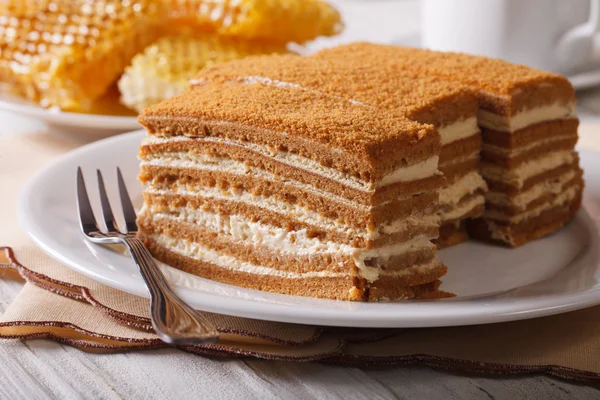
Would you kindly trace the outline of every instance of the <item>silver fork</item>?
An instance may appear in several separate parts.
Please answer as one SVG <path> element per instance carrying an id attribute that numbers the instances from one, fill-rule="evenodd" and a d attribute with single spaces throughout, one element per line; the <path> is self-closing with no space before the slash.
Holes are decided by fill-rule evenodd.
<path id="1" fill-rule="evenodd" d="M 151 295 L 151 318 L 152 324 L 158 335 L 164 342 L 177 345 L 191 345 L 211 343 L 218 339 L 218 332 L 212 324 L 173 292 L 160 269 L 140 239 L 136 237 L 137 230 L 136 215 L 120 170 L 117 166 L 118 187 L 122 212 L 125 223 L 125 229 L 119 229 L 110 205 L 101 172 L 97 169 L 97 175 L 103 221 L 105 228 L 95 218 L 87 192 L 81 168 L 77 168 L 77 200 L 81 228 L 87 239 L 97 244 L 122 244 L 127 248 L 134 261 L 137 265 Z"/>

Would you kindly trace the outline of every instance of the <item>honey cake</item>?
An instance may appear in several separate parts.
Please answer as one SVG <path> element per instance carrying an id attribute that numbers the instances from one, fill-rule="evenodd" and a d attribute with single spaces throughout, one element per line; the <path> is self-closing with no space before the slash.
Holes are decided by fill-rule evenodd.
<path id="1" fill-rule="evenodd" d="M 439 235 L 439 218 L 436 213 L 439 189 L 444 179 L 438 169 L 440 137 L 433 126 L 414 122 L 390 112 L 319 92 L 292 90 L 284 85 L 220 82 L 203 85 L 147 109 L 138 120 L 149 132 L 140 149 L 141 168 L 140 179 L 146 185 L 143 208 L 138 217 L 140 235 L 156 258 L 182 270 L 207 278 L 243 287 L 288 294 L 346 300 L 376 300 L 426 298 L 446 296 L 438 287 L 447 268 L 437 259 L 437 248 L 431 241 Z"/>
<path id="2" fill-rule="evenodd" d="M 466 85 L 478 91 L 480 108 L 477 116 L 483 139 L 481 173 L 488 183 L 489 191 L 486 195 L 486 210 L 484 216 L 468 224 L 472 237 L 496 242 L 515 247 L 558 230 L 571 219 L 579 208 L 584 184 L 577 153 L 574 149 L 577 139 L 578 120 L 573 114 L 575 102 L 574 89 L 565 77 L 500 60 L 455 53 L 447 53 L 390 46 L 357 43 L 320 52 L 317 57 L 345 59 L 350 53 L 367 61 L 384 58 L 398 68 Z"/>
<path id="3" fill-rule="evenodd" d="M 192 86 L 199 86 L 209 82 L 262 82 L 268 84 L 284 85 L 290 89 L 317 91 L 375 107 L 387 109 L 414 121 L 433 125 L 440 133 L 442 146 L 439 166 L 446 178 L 446 183 L 440 192 L 439 211 L 442 226 L 438 244 L 442 246 L 458 243 L 467 239 L 464 224 L 465 219 L 481 216 L 484 210 L 486 185 L 479 173 L 479 154 L 481 146 L 481 137 L 477 122 L 477 98 L 475 93 L 465 86 L 448 84 L 445 80 L 397 70 L 384 60 L 374 63 L 366 63 L 358 58 L 348 57 L 343 60 L 286 55 L 275 57 L 254 57 L 205 69 L 191 82 Z"/>

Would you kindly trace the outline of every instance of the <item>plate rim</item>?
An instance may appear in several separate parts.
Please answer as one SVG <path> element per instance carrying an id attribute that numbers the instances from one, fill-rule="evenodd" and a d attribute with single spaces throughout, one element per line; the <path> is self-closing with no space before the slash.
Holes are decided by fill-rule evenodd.
<path id="1" fill-rule="evenodd" d="M 479 302 L 487 303 L 483 297 L 469 301 L 462 299 L 462 305 L 472 305 L 463 307 L 466 312 L 447 315 L 431 320 L 428 310 L 434 304 L 441 309 L 448 308 L 447 304 L 457 304 L 452 299 L 440 301 L 430 300 L 416 302 L 374 303 L 358 303 L 350 302 L 356 310 L 320 309 L 319 315 L 315 315 L 315 310 L 273 303 L 260 303 L 269 307 L 257 307 L 257 302 L 238 297 L 228 296 L 229 305 L 215 305 L 210 302 L 223 298 L 211 293 L 203 293 L 194 289 L 177 287 L 179 293 L 198 308 L 204 311 L 242 317 L 281 322 L 333 326 L 382 328 L 458 326 L 502 322 L 534 318 L 576 310 L 600 304 L 600 284 L 582 291 L 555 295 L 545 301 L 537 297 L 527 299 L 529 306 L 524 308 L 512 301 L 492 300 L 499 312 L 493 314 L 473 313 Z M 115 281 L 94 272 L 47 245 L 39 236 L 41 228 L 32 228 L 36 224 L 30 218 L 26 211 L 36 184 L 54 169 L 75 159 L 89 151 L 123 141 L 131 140 L 135 136 L 144 134 L 145 130 L 136 130 L 85 145 L 66 153 L 35 173 L 22 187 L 18 197 L 17 214 L 20 226 L 42 250 L 65 266 L 97 282 L 139 296 L 150 297 L 145 288 L 132 288 L 121 282 Z M 414 315 L 408 320 L 386 318 L 362 312 L 359 323 L 350 316 L 360 308 L 378 307 L 378 305 L 394 304 L 399 314 L 408 307 L 424 309 L 423 316 Z M 198 300 L 190 301 L 187 297 L 193 294 L 204 299 L 198 307 Z M 600 154 L 585 149 L 582 153 Z M 337 302 L 335 300 L 318 299 L 324 302 Z M 461 322 L 455 322 L 458 315 L 462 318 Z"/>
<path id="2" fill-rule="evenodd" d="M 136 116 L 126 116 L 94 114 L 84 114 L 72 112 L 45 109 L 33 103 L 28 103 L 26 99 L 22 99 L 23 104 L 13 101 L 7 98 L 8 94 L 2 93 L 0 96 L 0 110 L 18 113 L 27 116 L 38 118 L 48 123 L 66 126 L 84 128 L 93 128 L 99 130 L 119 130 L 130 131 L 140 127 Z"/>

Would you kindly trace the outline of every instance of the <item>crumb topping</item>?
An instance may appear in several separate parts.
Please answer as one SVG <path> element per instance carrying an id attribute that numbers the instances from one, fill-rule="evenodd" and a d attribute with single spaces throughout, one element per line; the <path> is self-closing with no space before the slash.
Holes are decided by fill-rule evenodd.
<path id="1" fill-rule="evenodd" d="M 359 60 L 376 65 L 395 64 L 397 68 L 407 69 L 415 73 L 423 75 L 435 75 L 441 78 L 459 82 L 485 92 L 489 92 L 501 96 L 509 96 L 519 89 L 527 87 L 543 85 L 557 85 L 572 88 L 567 79 L 562 76 L 501 60 L 458 53 L 444 52 L 367 43 L 361 42 L 323 50 L 317 53 L 314 57 L 332 60 L 337 59 L 346 61 Z"/>
<path id="2" fill-rule="evenodd" d="M 204 82 L 213 82 L 236 81 L 241 82 L 269 80 L 271 84 L 291 84 L 300 89 L 317 91 L 377 107 L 385 108 L 397 112 L 403 116 L 410 118 L 424 110 L 432 111 L 445 103 L 456 101 L 474 102 L 476 95 L 472 89 L 460 84 L 450 84 L 447 80 L 400 69 L 397 65 L 387 62 L 364 63 L 359 57 L 344 59 L 335 58 L 303 57 L 294 55 L 251 57 L 241 60 L 208 68 L 197 75 L 193 82 L 200 85 Z M 441 113 L 450 111 L 447 109 L 440 109 Z M 477 112 L 472 106 L 472 113 Z"/>
<path id="3" fill-rule="evenodd" d="M 385 147 L 404 148 L 409 152 L 411 147 L 426 139 L 439 143 L 439 136 L 433 126 L 413 122 L 396 114 L 314 91 L 289 90 L 289 88 L 260 84 L 240 84 L 229 82 L 202 85 L 145 110 L 138 120 L 152 132 L 161 135 L 182 134 L 177 132 L 157 132 L 154 122 L 158 120 L 173 119 L 175 125 L 177 120 L 224 121 L 240 124 L 249 127 L 267 129 L 299 136 L 325 144 L 359 156 L 373 159 L 389 150 Z"/>

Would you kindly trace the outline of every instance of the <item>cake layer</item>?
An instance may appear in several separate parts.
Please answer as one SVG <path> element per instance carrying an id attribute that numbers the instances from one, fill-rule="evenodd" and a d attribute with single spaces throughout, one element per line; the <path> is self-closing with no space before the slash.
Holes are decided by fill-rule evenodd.
<path id="1" fill-rule="evenodd" d="M 271 146 L 272 148 L 297 154 L 339 171 L 346 172 L 369 182 L 376 183 L 399 167 L 418 163 L 439 154 L 440 138 L 434 127 L 413 122 L 396 114 L 310 91 L 289 90 L 258 84 L 243 85 L 230 83 L 198 87 L 145 110 L 139 119 L 151 134 L 158 136 L 218 137 Z"/>
<path id="2" fill-rule="evenodd" d="M 479 150 L 469 155 L 464 155 L 445 162 L 439 166 L 440 171 L 446 179 L 446 182 L 452 182 L 470 171 L 476 171 L 480 169 L 480 165 Z"/>
<path id="3" fill-rule="evenodd" d="M 213 234 L 212 240 L 206 232 L 197 232 L 190 224 L 180 223 L 162 218 L 156 218 L 142 228 L 142 235 L 151 237 L 160 242 L 169 243 L 170 248 L 179 249 L 179 253 L 186 256 L 213 263 L 223 267 L 261 275 L 272 275 L 290 278 L 301 278 L 317 276 L 331 277 L 350 276 L 356 275 L 370 283 L 382 277 L 389 276 L 394 277 L 400 286 L 410 286 L 430 282 L 442 276 L 430 276 L 437 271 L 442 271 L 441 265 L 435 258 L 435 246 L 428 241 L 423 242 L 428 248 L 416 249 L 417 238 L 401 245 L 403 252 L 395 256 L 363 258 L 358 252 L 341 254 L 332 253 L 314 254 L 298 253 L 288 249 L 272 248 L 261 243 L 253 244 L 233 239 L 227 235 Z M 388 251 L 382 247 L 381 252 Z"/>
<path id="4" fill-rule="evenodd" d="M 292 175 L 309 182 L 297 181 L 278 174 L 269 173 L 257 168 L 245 167 L 245 173 L 240 169 L 236 175 L 228 171 L 215 171 L 215 167 L 203 169 L 183 167 L 176 163 L 172 166 L 165 166 L 158 162 L 151 160 L 141 162 L 140 180 L 144 183 L 157 182 L 171 182 L 177 179 L 184 184 L 199 184 L 203 186 L 215 186 L 226 189 L 233 187 L 247 188 L 250 192 L 258 190 L 260 192 L 282 191 L 294 196 L 309 200 L 316 204 L 325 201 L 333 202 L 336 206 L 366 211 L 374 207 L 383 206 L 390 203 L 394 203 L 413 196 L 430 193 L 438 189 L 444 181 L 443 177 L 439 175 L 421 180 L 390 185 L 372 193 L 359 192 L 332 184 L 328 180 L 313 175 L 295 174 L 287 169 L 288 175 Z M 244 168 L 243 164 L 239 163 L 239 168 Z"/>
<path id="5" fill-rule="evenodd" d="M 189 196 L 195 193 L 206 199 L 236 201 L 243 198 L 247 202 L 256 203 L 255 198 L 263 197 L 270 206 L 292 211 L 291 207 L 295 207 L 297 213 L 301 213 L 305 209 L 310 209 L 315 213 L 327 218 L 336 220 L 360 229 L 365 229 L 404 218 L 412 213 L 435 208 L 438 197 L 436 191 L 419 192 L 405 195 L 375 206 L 368 206 L 316 189 L 312 186 L 285 181 L 275 176 L 272 180 L 252 175 L 240 175 L 174 168 L 162 168 L 143 165 L 140 176 L 143 182 L 153 182 L 153 186 L 147 192 L 157 194 L 181 193 Z"/>
<path id="6" fill-rule="evenodd" d="M 483 217 L 489 220 L 509 222 L 510 223 L 518 223 L 537 216 L 547 210 L 569 201 L 581 195 L 583 187 L 583 182 L 580 177 L 568 183 L 569 186 L 561 187 L 562 191 L 556 194 L 549 192 L 547 197 L 541 194 L 538 198 L 547 200 L 546 201 L 529 204 L 522 210 L 512 208 L 506 209 L 506 207 L 502 208 L 491 206 L 487 208 L 483 215 Z"/>
<path id="7" fill-rule="evenodd" d="M 474 135 L 471 135 L 467 137 L 442 146 L 439 157 L 439 166 L 442 167 L 450 163 L 455 163 L 460 159 L 468 158 L 477 159 L 482 146 L 481 136 L 478 134 Z"/>
<path id="8" fill-rule="evenodd" d="M 441 207 L 446 206 L 452 206 L 457 204 L 466 196 L 477 192 L 482 193 L 487 191 L 487 185 L 477 170 L 472 170 L 457 178 L 453 181 L 449 181 L 445 187 L 439 191 L 439 203 Z"/>
<path id="9" fill-rule="evenodd" d="M 442 225 L 443 224 L 467 218 L 472 218 L 481 216 L 483 214 L 485 207 L 485 197 L 483 191 L 479 190 L 480 191 L 465 195 L 457 204 L 445 205 L 440 206 L 438 213 L 440 216 Z"/>
<path id="10" fill-rule="evenodd" d="M 510 215 L 512 215 L 543 204 L 551 200 L 554 196 L 558 195 L 571 186 L 575 184 L 582 184 L 582 172 L 579 168 L 574 168 L 555 176 L 552 176 L 534 185 L 527 189 L 512 195 L 502 192 L 491 191 L 485 194 L 488 205 L 488 209 L 493 210 L 502 211 Z"/>
<path id="11" fill-rule="evenodd" d="M 345 300 L 378 300 L 382 298 L 397 299 L 406 299 L 415 298 L 422 294 L 433 294 L 440 284 L 435 280 L 446 272 L 445 266 L 436 262 L 422 266 L 425 284 L 402 288 L 398 283 L 406 279 L 393 271 L 383 275 L 381 281 L 383 287 L 390 285 L 394 287 L 394 292 L 385 290 L 375 295 L 369 295 L 369 284 L 366 280 L 347 273 L 313 272 L 302 274 L 285 272 L 265 271 L 264 267 L 260 267 L 217 252 L 204 249 L 192 243 L 177 240 L 167 236 L 150 234 L 146 236 L 142 233 L 146 245 L 157 259 L 183 271 L 206 278 L 243 287 L 286 294 Z"/>
<path id="12" fill-rule="evenodd" d="M 579 123 L 578 118 L 568 118 L 542 122 L 511 132 L 510 134 L 489 129 L 483 128 L 481 132 L 484 144 L 484 146 L 492 146 L 506 149 L 511 151 L 527 147 L 545 140 L 552 140 L 553 138 L 577 135 L 577 130 Z"/>
<path id="13" fill-rule="evenodd" d="M 530 241 L 547 235 L 556 231 L 565 225 L 568 221 L 572 219 L 581 206 L 581 189 L 574 198 L 568 200 L 564 203 L 545 210 L 534 217 L 529 218 L 516 223 L 499 222 L 481 218 L 469 221 L 467 225 L 470 236 L 476 239 L 490 241 L 510 247 L 517 247 Z"/>
<path id="14" fill-rule="evenodd" d="M 462 220 L 462 221 L 446 223 L 440 226 L 440 231 L 438 239 L 437 239 L 432 242 L 435 243 L 439 249 L 449 247 L 463 242 L 468 240 L 469 238 L 466 226 L 466 220 Z"/>
<path id="15" fill-rule="evenodd" d="M 576 152 L 571 149 L 543 154 L 537 158 L 529 160 L 520 164 L 513 168 L 505 168 L 495 164 L 482 162 L 480 170 L 483 177 L 487 180 L 490 190 L 499 191 L 505 191 L 495 189 L 496 184 L 501 184 L 515 188 L 519 190 L 525 189 L 536 183 L 540 180 L 545 178 L 554 171 L 559 171 L 561 167 L 574 165 L 578 163 L 578 156 Z"/>
<path id="16" fill-rule="evenodd" d="M 306 174 L 316 175 L 322 178 L 319 184 L 329 181 L 335 184 L 349 187 L 357 191 L 370 192 L 385 186 L 429 178 L 439 174 L 437 168 L 439 156 L 435 155 L 411 165 L 400 166 L 384 176 L 377 182 L 371 182 L 341 171 L 323 165 L 311 159 L 288 152 L 242 141 L 219 138 L 198 138 L 176 137 L 167 138 L 147 137 L 142 144 L 140 155 L 141 161 L 153 161 L 155 165 L 176 166 L 203 169 L 218 169 L 222 163 L 230 163 L 224 166 L 235 172 L 243 168 L 245 164 L 256 166 L 264 170 L 280 175 L 287 176 L 300 181 L 312 183 Z"/>
<path id="17" fill-rule="evenodd" d="M 578 139 L 577 135 L 571 135 L 569 136 L 555 137 L 549 140 L 537 142 L 532 145 L 505 152 L 499 151 L 499 149 L 488 146 L 484 146 L 481 155 L 482 164 L 491 163 L 498 166 L 509 169 L 517 169 L 522 165 L 531 162 L 532 159 L 538 159 L 543 156 L 553 154 L 558 154 L 564 151 L 573 151 Z"/>
<path id="18" fill-rule="evenodd" d="M 283 294 L 357 301 L 364 300 L 366 281 L 356 276 L 345 275 L 341 276 L 315 277 L 306 276 L 301 279 L 287 278 L 274 275 L 259 275 L 241 271 L 236 271 L 221 267 L 209 262 L 188 257 L 179 253 L 170 242 L 161 243 L 148 236 L 142 236 L 145 244 L 156 259 L 182 271 L 205 278 L 237 286 L 253 289 L 274 292 Z M 412 293 L 409 287 L 407 292 Z"/>
<path id="19" fill-rule="evenodd" d="M 540 183 L 560 176 L 572 170 L 579 170 L 578 159 L 570 164 L 561 165 L 553 169 L 545 171 L 524 181 L 523 185 L 520 188 L 509 183 L 499 181 L 495 181 L 491 179 L 486 179 L 486 182 L 490 191 L 503 193 L 512 196 L 517 195 L 522 192 L 527 190 Z"/>
<path id="20" fill-rule="evenodd" d="M 371 227 L 357 227 L 349 225 L 336 219 L 332 219 L 294 204 L 278 201 L 273 198 L 261 196 L 253 196 L 246 193 L 239 193 L 234 196 L 217 198 L 213 197 L 203 197 L 204 192 L 197 191 L 187 192 L 160 190 L 149 188 L 144 194 L 145 204 L 163 212 L 185 207 L 201 210 L 218 214 L 235 214 L 257 219 L 267 224 L 294 230 L 307 229 L 311 236 L 319 237 L 327 241 L 332 241 L 351 245 L 355 247 L 362 247 L 371 248 L 403 240 L 415 230 L 422 230 L 427 233 L 436 232 L 439 224 L 439 218 L 435 212 L 434 206 L 421 212 L 414 212 L 406 217 L 393 222 Z"/>
<path id="21" fill-rule="evenodd" d="M 512 115 L 501 115 L 488 111 L 484 109 L 480 109 L 478 113 L 478 122 L 481 127 L 501 132 L 514 132 L 529 126 L 549 121 L 566 119 L 572 117 L 575 105 L 574 101 L 566 103 L 562 102 L 557 102 L 543 105 L 523 110 Z"/>
<path id="22" fill-rule="evenodd" d="M 372 249 L 358 248 L 334 242 L 324 241 L 317 237 L 309 237 L 307 230 L 290 230 L 251 220 L 239 215 L 221 215 L 190 209 L 180 209 L 178 213 L 155 212 L 151 214 L 146 211 L 141 214 L 139 220 L 140 229 L 144 232 L 165 235 L 175 239 L 192 242 L 199 246 L 234 257 L 239 260 L 279 271 L 285 271 L 297 274 L 322 271 L 328 271 L 335 273 L 354 271 L 369 281 L 375 280 L 382 271 L 405 271 L 407 278 L 414 275 L 410 270 L 413 266 L 433 262 L 435 258 L 435 249 L 430 242 L 430 237 L 437 236 L 437 231 L 424 233 L 418 230 L 413 231 L 401 242 Z"/>

